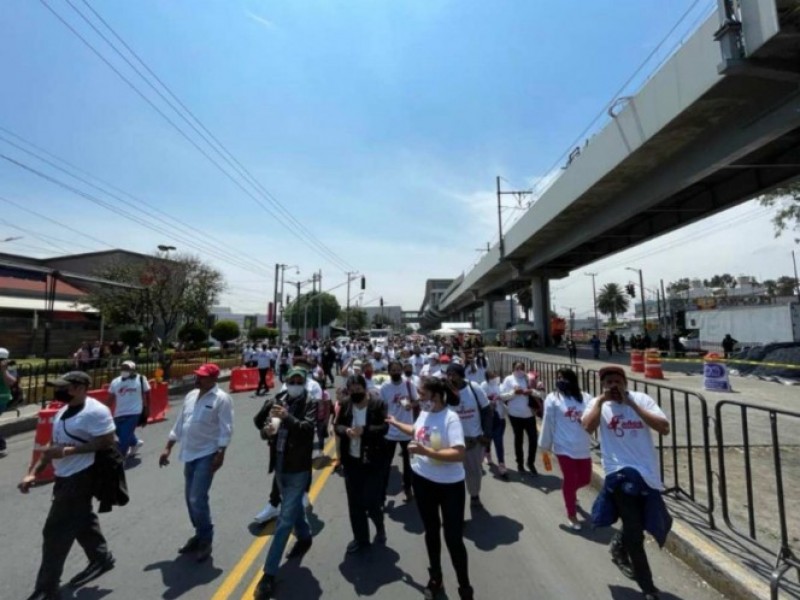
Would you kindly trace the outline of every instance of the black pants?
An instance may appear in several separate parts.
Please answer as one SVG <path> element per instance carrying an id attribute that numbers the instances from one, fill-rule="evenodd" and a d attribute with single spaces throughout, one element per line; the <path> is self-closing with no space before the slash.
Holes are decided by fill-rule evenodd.
<path id="1" fill-rule="evenodd" d="M 289 368 L 288 364 L 281 363 L 279 367 L 279 379 L 282 383 L 283 382 L 285 377 L 288 372 Z"/>
<path id="2" fill-rule="evenodd" d="M 90 561 L 102 560 L 108 553 L 107 543 L 101 532 L 97 515 L 93 512 L 92 501 L 92 474 L 89 468 L 74 475 L 64 478 L 57 477 L 53 489 L 53 498 L 43 531 L 43 541 L 42 560 L 36 582 L 36 589 L 45 592 L 54 592 L 58 590 L 64 565 L 74 541 L 78 542 Z"/>
<path id="3" fill-rule="evenodd" d="M 396 454 L 397 445 L 400 444 L 403 463 L 403 468 L 402 473 L 404 490 L 407 492 L 412 488 L 412 472 L 410 464 L 410 456 L 408 452 L 409 441 L 400 441 L 386 440 L 386 464 L 384 472 L 383 499 L 385 503 L 386 492 L 388 485 L 393 461 Z"/>
<path id="4" fill-rule="evenodd" d="M 524 465 L 523 442 L 523 436 L 527 433 L 528 441 L 528 458 L 527 463 L 529 467 L 535 462 L 536 452 L 538 440 L 538 435 L 535 417 L 522 418 L 509 416 L 513 432 L 515 456 L 518 467 Z"/>
<path id="5" fill-rule="evenodd" d="M 612 553 L 617 557 L 629 560 L 633 568 L 637 583 L 644 593 L 656 591 L 644 546 L 644 512 L 645 500 L 642 496 L 626 495 L 620 488 L 614 491 L 614 501 L 622 523 L 622 530 L 616 534 L 612 542 Z"/>
<path id="6" fill-rule="evenodd" d="M 270 390 L 267 386 L 266 379 L 269 369 L 267 368 L 258 368 L 259 376 L 259 381 L 257 389 L 255 394 L 260 394 L 261 390 L 264 389 L 266 393 Z"/>
<path id="7" fill-rule="evenodd" d="M 425 529 L 425 541 L 431 569 L 434 575 L 441 577 L 441 544 L 440 529 L 444 528 L 444 537 L 460 587 L 470 587 L 467 553 L 463 538 L 464 517 L 466 493 L 464 481 L 449 484 L 437 483 L 420 476 L 414 473 L 412 481 L 418 510 Z"/>
<path id="8" fill-rule="evenodd" d="M 382 465 L 371 465 L 362 463 L 356 459 L 345 457 L 343 463 L 350 521 L 355 541 L 365 545 L 369 543 L 369 533 L 368 518 L 373 521 L 377 531 L 384 531 L 384 518 L 382 506 Z"/>
<path id="9" fill-rule="evenodd" d="M 323 366 L 323 371 L 326 379 L 329 379 L 332 386 L 335 382 L 335 378 L 333 372 L 333 364 L 327 364 Z"/>

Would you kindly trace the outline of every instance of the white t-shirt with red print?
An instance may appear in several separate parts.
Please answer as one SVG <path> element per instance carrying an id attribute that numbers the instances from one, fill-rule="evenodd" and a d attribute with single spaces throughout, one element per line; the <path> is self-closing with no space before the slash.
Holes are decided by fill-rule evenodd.
<path id="1" fill-rule="evenodd" d="M 420 445 L 431 447 L 431 433 L 438 432 L 442 441 L 439 449 L 453 448 L 458 446 L 465 447 L 464 435 L 461 420 L 457 414 L 449 408 L 436 412 L 421 412 L 415 423 L 413 440 Z M 465 480 L 465 472 L 463 462 L 449 462 L 441 461 L 420 455 L 413 455 L 412 460 L 412 470 L 418 475 L 433 482 L 448 484 Z"/>
<path id="2" fill-rule="evenodd" d="M 558 455 L 565 455 L 575 459 L 583 459 L 590 458 L 591 442 L 591 437 L 584 429 L 581 423 L 582 416 L 592 398 L 588 393 L 582 393 L 582 401 L 560 393 L 555 392 L 548 395 L 545 401 L 541 432 L 539 440 L 539 446 L 546 451 L 551 451 Z"/>
<path id="3" fill-rule="evenodd" d="M 600 438 L 603 467 L 606 475 L 616 472 L 626 467 L 634 468 L 642 477 L 648 486 L 661 492 L 664 488 L 660 475 L 657 456 L 650 427 L 640 418 L 631 406 L 613 401 L 607 401 L 602 406 L 600 424 L 598 430 Z M 642 392 L 626 392 L 635 403 L 652 414 L 666 418 L 663 412 L 654 399 Z M 590 410 L 599 399 L 593 398 L 585 410 Z"/>
<path id="4" fill-rule="evenodd" d="M 388 415 L 394 416 L 397 421 L 406 424 L 413 424 L 414 420 L 412 404 L 417 402 L 417 393 L 415 385 L 411 381 L 403 380 L 397 384 L 389 380 L 382 385 L 380 389 L 381 399 L 386 406 Z M 390 426 L 386 436 L 386 440 L 397 441 L 409 441 L 412 437 L 403 433 L 394 426 Z"/>

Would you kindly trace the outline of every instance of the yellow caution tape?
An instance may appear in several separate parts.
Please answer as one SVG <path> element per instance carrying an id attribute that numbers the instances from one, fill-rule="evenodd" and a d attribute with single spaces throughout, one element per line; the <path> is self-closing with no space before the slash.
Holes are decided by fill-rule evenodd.
<path id="1" fill-rule="evenodd" d="M 703 363 L 707 362 L 711 363 L 742 364 L 760 366 L 776 367 L 796 369 L 800 369 L 800 364 L 784 363 L 778 363 L 746 360 L 740 359 L 725 359 L 723 358 L 708 360 L 702 358 L 694 359 L 688 359 L 670 358 L 666 357 L 661 359 L 662 362 L 697 363 Z"/>

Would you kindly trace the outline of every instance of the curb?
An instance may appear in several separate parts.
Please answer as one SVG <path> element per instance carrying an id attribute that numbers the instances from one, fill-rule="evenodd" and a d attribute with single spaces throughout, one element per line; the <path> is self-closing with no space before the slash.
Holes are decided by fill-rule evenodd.
<path id="1" fill-rule="evenodd" d="M 35 430 L 38 422 L 38 414 L 34 414 L 26 417 L 20 417 L 6 423 L 0 424 L 0 437 L 6 438 Z M 171 400 L 175 396 L 185 394 L 193 388 L 195 384 L 186 383 L 182 383 L 169 389 L 169 396 Z M 220 382 L 229 381 L 230 375 L 224 375 L 219 378 Z"/>
<path id="2" fill-rule="evenodd" d="M 737 600 L 761 600 L 769 596 L 769 586 L 738 563 L 727 556 L 715 546 L 704 539 L 691 528 L 674 518 L 672 529 L 667 537 L 664 548 L 685 563 L 707 583 L 727 598 L 737 598 Z M 601 467 L 593 462 L 591 486 L 599 492 L 604 486 L 604 475 Z"/>

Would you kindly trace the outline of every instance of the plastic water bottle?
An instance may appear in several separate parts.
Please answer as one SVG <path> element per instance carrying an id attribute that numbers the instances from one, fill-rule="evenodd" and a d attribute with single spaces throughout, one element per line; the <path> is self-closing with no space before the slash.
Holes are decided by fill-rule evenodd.
<path id="1" fill-rule="evenodd" d="M 442 446 L 441 432 L 439 431 L 437 427 L 433 427 L 430 436 L 430 445 L 433 450 L 440 450 Z M 435 459 L 431 459 L 432 464 L 441 464 L 441 461 Z"/>

